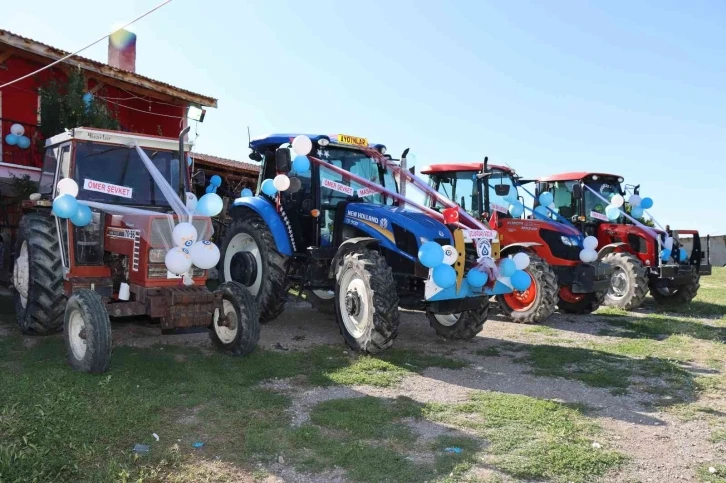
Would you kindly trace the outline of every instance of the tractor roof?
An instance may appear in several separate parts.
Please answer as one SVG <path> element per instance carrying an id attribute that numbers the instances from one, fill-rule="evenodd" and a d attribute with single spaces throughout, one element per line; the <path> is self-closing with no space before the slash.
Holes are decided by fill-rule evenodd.
<path id="1" fill-rule="evenodd" d="M 566 172 L 546 177 L 538 178 L 537 181 L 542 182 L 565 181 L 571 181 L 584 179 L 594 175 L 598 176 L 613 177 L 620 178 L 620 176 L 616 174 L 612 174 L 596 172 Z"/>
<path id="2" fill-rule="evenodd" d="M 427 175 L 437 173 L 459 171 L 464 171 L 481 172 L 483 162 L 460 162 L 458 163 L 445 163 L 437 164 L 425 167 L 420 172 Z M 510 167 L 490 164 L 487 166 L 491 169 L 498 169 L 507 172 L 514 172 Z"/>
<path id="3" fill-rule="evenodd" d="M 310 138 L 313 143 L 316 143 L 322 139 L 324 139 L 335 145 L 358 147 L 364 146 L 369 148 L 378 149 L 386 146 L 382 144 L 372 144 L 368 143 L 367 139 L 358 137 L 344 135 L 310 134 L 303 134 Z M 257 150 L 262 147 L 273 146 L 278 146 L 285 143 L 290 143 L 296 137 L 303 133 L 281 133 L 277 134 L 272 134 L 262 137 L 254 139 L 249 144 L 250 148 Z M 356 142 L 344 142 L 347 140 L 353 140 Z"/>
<path id="4" fill-rule="evenodd" d="M 137 143 L 141 148 L 166 150 L 178 150 L 179 144 L 179 140 L 175 138 L 170 138 L 151 135 L 108 130 L 95 128 L 77 127 L 46 139 L 45 145 L 50 146 L 73 140 L 90 141 L 98 142 L 108 144 L 126 146 L 130 147 Z M 192 143 L 187 142 L 184 147 L 185 151 L 191 150 Z"/>

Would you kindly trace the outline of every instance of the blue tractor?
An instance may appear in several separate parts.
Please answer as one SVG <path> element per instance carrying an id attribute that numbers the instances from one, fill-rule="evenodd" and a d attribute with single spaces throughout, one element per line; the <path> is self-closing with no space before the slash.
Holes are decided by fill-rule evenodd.
<path id="1" fill-rule="evenodd" d="M 397 183 L 392 173 L 371 156 L 371 148 L 385 154 L 385 145 L 369 145 L 366 139 L 348 136 L 308 135 L 313 145 L 310 155 L 324 162 L 311 164 L 307 172 L 293 172 L 291 160 L 294 156 L 290 143 L 298 134 L 277 134 L 250 141 L 251 159 L 261 162 L 260 184 L 282 173 L 289 175 L 290 188 L 270 197 L 260 190 L 258 195 L 238 198 L 230 207 L 231 222 L 222 240 L 219 276 L 221 281 L 235 281 L 245 285 L 256 298 L 263 323 L 271 321 L 283 312 L 290 288 L 297 288 L 317 308 L 334 314 L 346 343 L 354 350 L 375 354 L 391 346 L 398 333 L 399 307 L 425 310 L 437 335 L 454 339 L 470 339 L 480 332 L 488 316 L 491 287 L 471 287 L 463 274 L 477 263 L 477 252 L 467 248 L 464 231 L 441 222 L 423 213 L 407 209 L 394 199 L 346 178 L 342 173 L 349 172 L 397 193 Z M 444 290 L 432 283 L 431 271 L 418 260 L 419 247 L 429 241 L 456 247 L 458 260 L 452 265 L 457 275 L 456 285 Z M 498 258 L 498 242 L 495 238 L 489 247 L 493 258 Z"/>

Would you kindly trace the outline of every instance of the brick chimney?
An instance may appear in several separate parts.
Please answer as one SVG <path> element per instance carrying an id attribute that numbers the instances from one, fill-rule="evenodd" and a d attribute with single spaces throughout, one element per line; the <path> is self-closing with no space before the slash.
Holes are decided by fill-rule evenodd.
<path id="1" fill-rule="evenodd" d="M 108 64 L 114 67 L 131 72 L 135 72 L 136 50 L 136 34 L 127 30 L 121 29 L 109 35 L 108 52 Z"/>

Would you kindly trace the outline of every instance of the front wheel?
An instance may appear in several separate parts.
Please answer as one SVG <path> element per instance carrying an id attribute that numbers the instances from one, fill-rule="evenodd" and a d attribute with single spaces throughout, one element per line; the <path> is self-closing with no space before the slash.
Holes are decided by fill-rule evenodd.
<path id="1" fill-rule="evenodd" d="M 531 279 L 530 287 L 524 291 L 513 291 L 512 293 L 496 296 L 501 312 L 513 321 L 520 323 L 537 323 L 541 322 L 554 313 L 557 305 L 559 288 L 556 276 L 551 267 L 541 258 L 533 254 L 529 254 L 530 264 L 525 270 Z"/>
<path id="2" fill-rule="evenodd" d="M 620 308 L 626 310 L 631 310 L 639 307 L 644 300 L 648 292 L 648 278 L 646 269 L 640 261 L 633 255 L 629 253 L 617 252 L 608 254 L 602 261 L 613 266 L 613 273 L 611 279 L 611 284 L 605 298 L 604 305 Z"/>
<path id="3" fill-rule="evenodd" d="M 310 305 L 322 313 L 329 314 L 335 314 L 335 295 L 334 291 L 326 290 L 307 290 L 305 293 L 306 300 L 310 303 Z"/>
<path id="4" fill-rule="evenodd" d="M 577 293 L 573 293 L 570 287 L 561 287 L 559 293 L 559 300 L 557 305 L 561 311 L 565 313 L 582 315 L 592 313 L 602 305 L 607 292 Z"/>
<path id="5" fill-rule="evenodd" d="M 214 311 L 210 336 L 214 344 L 219 348 L 230 353 L 235 356 L 241 356 L 253 352 L 259 340 L 260 334 L 259 314 L 255 300 L 249 291 L 241 284 L 234 282 L 226 282 L 216 291 L 222 295 L 222 312 L 218 309 Z"/>
<path id="6" fill-rule="evenodd" d="M 460 340 L 469 340 L 474 338 L 477 334 L 483 330 L 484 324 L 488 318 L 490 303 L 488 297 L 482 297 L 479 306 L 475 309 L 469 310 L 454 314 L 435 314 L 427 310 L 427 316 L 431 326 L 439 336 L 449 339 Z"/>
<path id="7" fill-rule="evenodd" d="M 399 320 L 399 302 L 394 279 L 390 268 L 383 257 L 376 251 L 365 250 L 346 254 L 337 274 L 335 292 L 335 303 L 336 319 L 345 341 L 353 350 L 370 353 L 377 353 L 391 347 L 398 334 Z"/>
<path id="8" fill-rule="evenodd" d="M 649 287 L 651 295 L 656 303 L 663 305 L 670 305 L 689 304 L 697 294 L 700 284 L 700 275 L 694 271 L 688 283 L 674 288 L 657 287 L 651 283 Z"/>
<path id="9" fill-rule="evenodd" d="M 66 304 L 64 320 L 64 336 L 68 361 L 72 368 L 80 372 L 97 373 L 104 373 L 110 365 L 112 344 L 110 319 L 105 305 L 102 299 L 96 292 L 86 289 L 80 289 L 75 291 Z"/>

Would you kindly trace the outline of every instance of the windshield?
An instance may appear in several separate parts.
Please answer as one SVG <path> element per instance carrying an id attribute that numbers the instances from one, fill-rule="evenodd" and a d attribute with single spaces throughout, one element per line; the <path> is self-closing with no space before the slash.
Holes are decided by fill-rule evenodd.
<path id="1" fill-rule="evenodd" d="M 139 156 L 135 148 L 92 143 L 80 143 L 75 144 L 75 180 L 80 188 L 78 199 L 98 202 L 131 205 L 168 207 L 169 204 Z M 183 178 L 180 174 L 180 163 L 173 152 L 144 149 L 145 152 L 169 183 L 181 193 L 183 189 Z"/>
<path id="2" fill-rule="evenodd" d="M 490 175 L 482 181 L 488 186 L 489 206 L 492 213 L 496 211 L 504 215 L 509 216 L 508 209 L 510 203 L 509 199 L 514 199 L 518 197 L 518 192 L 510 174 L 497 170 L 492 170 Z"/>
<path id="3" fill-rule="evenodd" d="M 477 173 L 470 171 L 460 171 L 454 172 L 430 175 L 432 182 L 435 186 L 439 194 L 455 202 L 469 214 L 478 218 L 479 216 L 479 205 L 476 177 Z M 439 209 L 447 208 L 437 201 L 434 208 Z"/>
<path id="4" fill-rule="evenodd" d="M 566 181 L 562 182 L 554 182 L 553 189 L 554 203 L 556 208 L 563 217 L 570 219 L 574 216 L 579 216 L 583 211 L 587 222 L 607 221 L 605 214 L 605 209 L 608 203 L 604 201 L 587 188 L 583 188 L 583 199 L 579 200 L 575 199 L 572 194 L 574 185 L 579 183 L 579 181 Z M 595 181 L 591 180 L 587 180 L 587 186 L 596 192 L 602 197 L 607 200 L 616 194 L 621 194 L 620 184 L 614 179 L 600 179 Z"/>
<path id="5" fill-rule="evenodd" d="M 383 186 L 392 191 L 397 192 L 395 180 L 391 174 L 382 170 L 374 159 L 369 157 L 363 152 L 349 149 L 332 147 L 328 149 L 321 149 L 321 159 L 339 168 L 366 179 L 379 186 Z M 367 202 L 383 204 L 384 196 L 350 179 L 346 179 L 341 175 L 324 166 L 320 166 L 320 172 L 321 200 L 323 205 L 337 205 L 338 202 L 353 199 L 356 195 Z M 393 204 L 393 199 L 385 199 L 386 204 Z"/>

